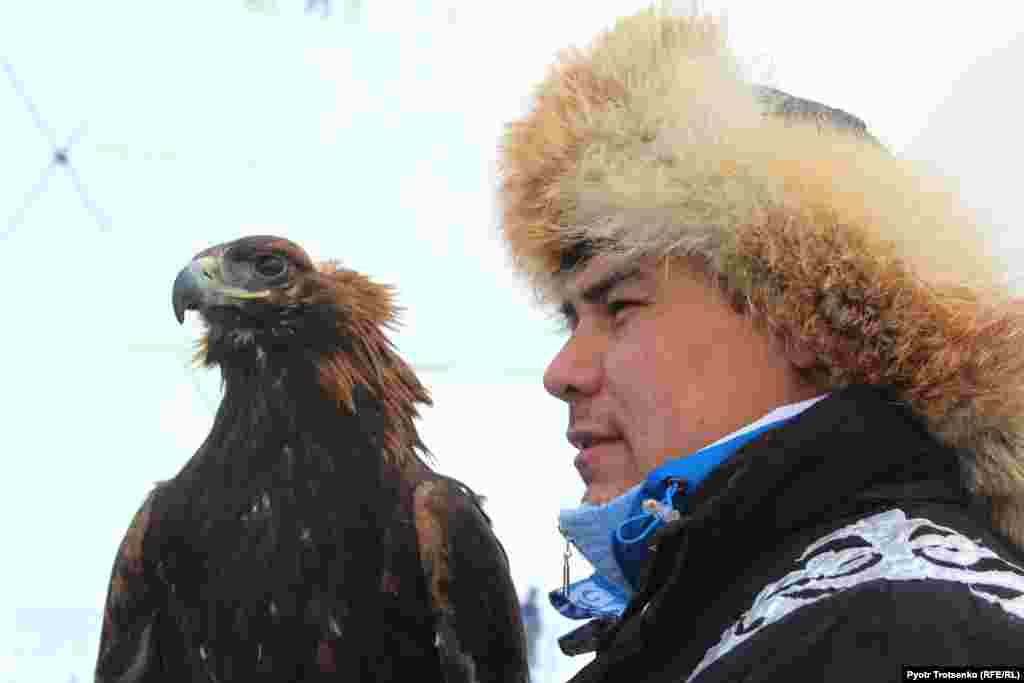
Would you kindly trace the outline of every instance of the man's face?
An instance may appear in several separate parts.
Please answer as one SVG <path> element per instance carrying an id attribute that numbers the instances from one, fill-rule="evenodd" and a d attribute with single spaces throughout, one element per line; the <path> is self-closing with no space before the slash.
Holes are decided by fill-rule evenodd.
<path id="1" fill-rule="evenodd" d="M 569 403 L 569 441 L 580 450 L 574 462 L 586 486 L 585 501 L 599 504 L 618 496 L 667 460 L 690 454 L 782 405 L 813 397 L 820 392 L 803 382 L 785 350 L 728 306 L 723 297 L 698 275 L 675 264 L 670 274 L 649 261 L 625 270 L 614 270 L 599 256 L 569 278 L 561 310 L 572 334 L 544 373 L 546 391 Z"/>

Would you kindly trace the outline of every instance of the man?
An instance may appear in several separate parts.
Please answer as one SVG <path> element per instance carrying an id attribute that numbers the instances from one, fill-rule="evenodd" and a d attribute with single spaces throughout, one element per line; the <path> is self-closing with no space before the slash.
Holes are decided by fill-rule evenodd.
<path id="1" fill-rule="evenodd" d="M 595 565 L 596 575 L 552 592 L 552 602 L 568 617 L 591 620 L 560 641 L 568 653 L 597 650 L 598 655 L 573 681 L 903 680 L 903 666 L 1003 666 L 1024 664 L 1024 310 L 1012 301 L 994 248 L 955 198 L 882 149 L 856 117 L 745 82 L 715 20 L 654 10 L 621 21 L 586 50 L 567 53 L 541 84 L 530 112 L 508 127 L 501 149 L 503 234 L 518 269 L 566 320 L 570 338 L 544 374 L 545 388 L 569 405 L 568 440 L 580 450 L 575 463 L 587 487 L 583 504 L 560 515 L 562 533 Z"/>

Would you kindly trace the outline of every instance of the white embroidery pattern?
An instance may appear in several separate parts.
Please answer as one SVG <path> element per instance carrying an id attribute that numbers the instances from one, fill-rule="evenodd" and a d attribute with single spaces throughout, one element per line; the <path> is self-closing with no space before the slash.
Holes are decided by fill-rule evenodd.
<path id="1" fill-rule="evenodd" d="M 899 581 L 933 579 L 967 585 L 972 594 L 1024 619 L 1024 569 L 1002 559 L 991 550 L 956 531 L 922 518 L 909 519 L 901 509 L 893 509 L 861 520 L 821 538 L 808 547 L 797 560 L 797 568 L 761 590 L 748 611 L 723 633 L 720 641 L 709 650 L 687 680 L 692 681 L 700 672 L 765 627 L 782 619 L 796 610 L 866 582 L 876 580 Z"/>

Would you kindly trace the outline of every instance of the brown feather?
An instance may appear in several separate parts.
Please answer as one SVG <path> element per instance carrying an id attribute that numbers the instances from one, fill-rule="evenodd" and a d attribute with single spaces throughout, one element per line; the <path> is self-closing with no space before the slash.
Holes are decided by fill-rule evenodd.
<path id="1" fill-rule="evenodd" d="M 385 423 L 384 449 L 386 462 L 404 471 L 406 466 L 419 461 L 418 451 L 426 453 L 413 421 L 419 417 L 416 403 L 432 404 L 429 394 L 411 369 L 396 352 L 385 331 L 396 326 L 399 309 L 393 304 L 393 292 L 391 287 L 373 282 L 360 273 L 340 268 L 333 262 L 324 262 L 300 278 L 289 288 L 275 292 L 270 299 L 271 303 L 307 305 L 330 303 L 338 311 L 339 331 L 353 342 L 352 352 L 323 358 L 320 364 L 321 387 L 340 409 L 354 411 L 353 391 L 355 386 L 366 386 L 383 407 Z"/>
<path id="2" fill-rule="evenodd" d="M 447 545 L 447 505 L 448 483 L 440 480 L 424 481 L 415 491 L 414 508 L 414 516 L 421 560 L 434 606 L 440 611 L 449 610 L 449 551 Z"/>

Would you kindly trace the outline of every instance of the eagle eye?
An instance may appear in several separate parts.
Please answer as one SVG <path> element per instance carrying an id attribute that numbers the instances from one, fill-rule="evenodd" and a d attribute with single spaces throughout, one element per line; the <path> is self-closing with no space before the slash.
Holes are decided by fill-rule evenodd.
<path id="1" fill-rule="evenodd" d="M 271 255 L 265 255 L 259 257 L 255 262 L 254 267 L 256 272 L 263 277 L 268 278 L 275 278 L 285 273 L 286 265 L 283 259 L 277 256 Z"/>

